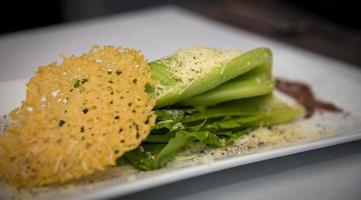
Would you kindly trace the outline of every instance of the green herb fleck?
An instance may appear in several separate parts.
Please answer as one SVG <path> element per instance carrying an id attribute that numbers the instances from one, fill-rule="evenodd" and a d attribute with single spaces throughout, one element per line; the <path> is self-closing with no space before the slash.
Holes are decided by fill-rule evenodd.
<path id="1" fill-rule="evenodd" d="M 84 115 L 85 114 L 89 111 L 88 108 L 84 108 L 83 111 Z"/>
<path id="2" fill-rule="evenodd" d="M 60 120 L 59 123 L 59 127 L 62 127 L 66 122 L 64 120 Z"/>
<path id="3" fill-rule="evenodd" d="M 88 82 L 88 79 L 86 79 L 78 80 L 80 79 L 76 80 L 74 84 L 74 88 L 77 88 L 81 86 L 81 84 L 86 84 L 84 83 Z"/>
<path id="4" fill-rule="evenodd" d="M 154 92 L 154 88 L 150 83 L 146 83 L 145 87 L 145 91 L 149 94 L 153 94 Z"/>
<path id="5" fill-rule="evenodd" d="M 78 88 L 79 87 L 81 82 L 79 81 L 81 80 L 76 80 L 76 82 L 74 84 L 74 88 Z"/>
<path id="6" fill-rule="evenodd" d="M 118 69 L 115 73 L 118 75 L 120 75 L 122 72 L 119 70 Z"/>
<path id="7" fill-rule="evenodd" d="M 80 132 L 84 132 L 84 126 L 81 126 L 80 131 Z"/>

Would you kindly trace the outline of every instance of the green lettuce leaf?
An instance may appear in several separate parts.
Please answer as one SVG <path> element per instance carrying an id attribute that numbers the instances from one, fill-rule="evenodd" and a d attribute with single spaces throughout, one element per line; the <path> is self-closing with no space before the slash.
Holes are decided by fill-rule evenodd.
<path id="1" fill-rule="evenodd" d="M 270 50 L 266 48 L 259 48 L 247 52 L 219 66 L 211 66 L 212 70 L 207 74 L 196 80 L 192 80 L 189 85 L 185 86 L 169 71 L 169 66 L 165 65 L 167 59 L 173 59 L 168 57 L 149 63 L 151 70 L 153 79 L 159 80 L 161 86 L 167 89 L 167 92 L 160 95 L 156 95 L 157 99 L 156 107 L 158 108 L 174 104 L 178 102 L 183 101 L 191 97 L 198 95 L 215 88 L 220 85 L 245 73 L 261 65 L 266 66 L 270 68 L 272 63 L 272 55 Z M 181 64 L 182 64 L 182 60 L 176 60 Z"/>

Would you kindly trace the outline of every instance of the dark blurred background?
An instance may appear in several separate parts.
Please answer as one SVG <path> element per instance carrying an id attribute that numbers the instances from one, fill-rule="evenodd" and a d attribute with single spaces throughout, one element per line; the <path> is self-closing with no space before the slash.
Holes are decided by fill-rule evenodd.
<path id="1" fill-rule="evenodd" d="M 361 66 L 361 21 L 360 8 L 355 1 L 344 0 L 340 1 L 317 0 L 311 1 L 271 0 L 198 0 L 193 1 L 187 0 L 68 0 L 53 0 L 49 1 L 14 1 L 2 2 L 0 35 L 23 30 L 76 21 L 148 8 L 164 5 L 176 5 L 220 21 L 290 44 L 303 48 L 353 64 Z"/>

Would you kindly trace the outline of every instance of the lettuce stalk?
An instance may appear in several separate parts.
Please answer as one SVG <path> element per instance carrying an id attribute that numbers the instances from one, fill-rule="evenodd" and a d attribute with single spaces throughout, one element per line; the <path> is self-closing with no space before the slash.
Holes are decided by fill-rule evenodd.
<path id="1" fill-rule="evenodd" d="M 143 142 L 139 148 L 127 153 L 120 159 L 131 164 L 141 170 L 152 170 L 162 167 L 176 155 L 192 142 L 199 142 L 213 148 L 222 147 L 230 144 L 241 136 L 262 126 L 266 126 L 286 123 L 294 120 L 304 113 L 303 107 L 289 105 L 273 95 L 274 85 L 274 79 L 272 75 L 272 52 L 267 48 L 259 48 L 246 52 L 225 51 L 203 47 L 197 47 L 183 50 L 149 63 L 153 78 L 159 82 L 155 89 L 149 90 L 157 100 L 156 107 L 154 111 L 157 116 L 157 122 L 147 139 Z M 183 72 L 189 73 L 189 79 Z M 206 59 L 215 59 L 212 62 Z"/>

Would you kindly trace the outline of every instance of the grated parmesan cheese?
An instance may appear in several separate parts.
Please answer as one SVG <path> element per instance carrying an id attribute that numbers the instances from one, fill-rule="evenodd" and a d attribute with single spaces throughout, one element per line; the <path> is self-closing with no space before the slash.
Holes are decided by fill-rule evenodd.
<path id="1" fill-rule="evenodd" d="M 160 60 L 156 61 L 156 63 L 161 64 L 167 66 L 168 71 L 171 72 L 175 79 L 179 81 L 183 88 L 185 88 L 190 85 L 193 81 L 203 77 L 211 72 L 215 68 L 219 68 L 223 67 L 221 70 L 221 75 L 224 69 L 224 64 L 241 55 L 242 51 L 224 50 L 225 49 L 210 48 L 202 46 L 195 46 L 191 48 L 179 49 L 174 53 Z M 164 86 L 158 85 L 156 89 L 156 94 L 160 96 L 168 91 L 169 88 L 164 88 Z"/>

